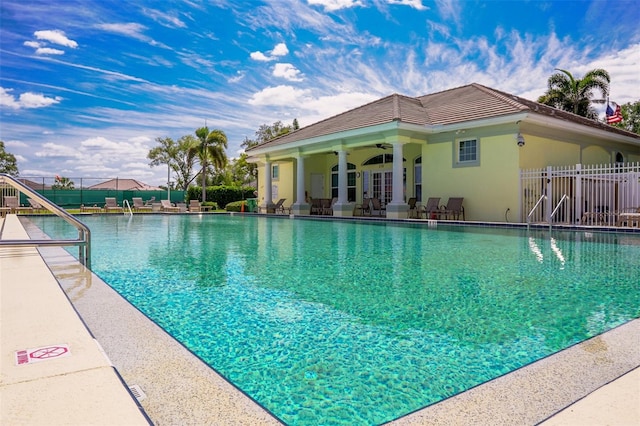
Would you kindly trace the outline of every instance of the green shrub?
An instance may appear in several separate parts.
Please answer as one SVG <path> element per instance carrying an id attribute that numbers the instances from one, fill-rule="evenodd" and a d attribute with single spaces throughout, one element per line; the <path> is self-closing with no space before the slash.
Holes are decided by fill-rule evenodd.
<path id="1" fill-rule="evenodd" d="M 225 206 L 225 210 L 229 212 L 233 211 L 234 212 L 241 212 L 243 203 L 244 204 L 244 208 L 246 213 L 247 209 L 246 201 L 235 201 L 230 203 L 229 203 Z"/>
<path id="2" fill-rule="evenodd" d="M 231 202 L 243 200 L 247 198 L 253 198 L 254 194 L 255 188 L 251 187 L 212 186 L 206 188 L 206 200 L 215 202 L 219 206 L 225 206 Z M 202 191 L 201 187 L 193 186 L 187 190 L 187 200 L 196 199 L 201 200 Z"/>
<path id="3" fill-rule="evenodd" d="M 202 206 L 206 206 L 211 207 L 211 210 L 220 210 L 220 209 L 217 203 L 212 201 L 208 201 L 201 203 Z"/>

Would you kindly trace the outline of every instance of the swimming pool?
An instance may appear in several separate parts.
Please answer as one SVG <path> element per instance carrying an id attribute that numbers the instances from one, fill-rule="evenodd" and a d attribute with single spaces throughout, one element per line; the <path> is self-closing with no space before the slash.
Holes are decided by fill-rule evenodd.
<path id="1" fill-rule="evenodd" d="M 113 215 L 82 218 L 93 231 L 93 268 L 102 278 L 214 368 L 288 424 L 378 424 L 436 402 L 639 316 L 640 241 L 638 236 L 588 233 L 538 232 L 473 228 L 432 229 L 393 225 L 255 217 L 152 215 L 129 217 Z M 73 234 L 62 221 L 33 218 L 49 235 Z"/>

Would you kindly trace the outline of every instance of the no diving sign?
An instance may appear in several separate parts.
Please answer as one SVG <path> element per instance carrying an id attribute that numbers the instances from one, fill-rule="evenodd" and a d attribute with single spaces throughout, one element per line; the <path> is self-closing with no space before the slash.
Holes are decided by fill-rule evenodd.
<path id="1" fill-rule="evenodd" d="M 15 352 L 17 365 L 23 365 L 70 356 L 71 354 L 68 344 L 63 344 L 48 346 L 17 351 Z"/>

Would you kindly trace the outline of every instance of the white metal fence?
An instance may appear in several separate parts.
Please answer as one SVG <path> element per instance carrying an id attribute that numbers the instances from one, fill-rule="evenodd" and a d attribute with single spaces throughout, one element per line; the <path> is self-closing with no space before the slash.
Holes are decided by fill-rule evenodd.
<path id="1" fill-rule="evenodd" d="M 640 208 L 640 163 L 617 163 L 602 165 L 579 165 L 520 170 L 521 222 L 542 223 L 556 223 L 594 225 L 616 225 L 620 213 L 636 211 Z"/>

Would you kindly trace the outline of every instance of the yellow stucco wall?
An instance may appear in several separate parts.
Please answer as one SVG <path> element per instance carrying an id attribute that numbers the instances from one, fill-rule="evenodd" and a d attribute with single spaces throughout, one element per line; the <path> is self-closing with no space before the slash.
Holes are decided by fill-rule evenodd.
<path id="1" fill-rule="evenodd" d="M 514 140 L 514 135 L 510 133 L 497 136 L 477 136 L 470 133 L 469 137 L 479 137 L 480 164 L 476 166 L 454 167 L 454 148 L 455 138 L 427 144 L 423 149 L 423 201 L 430 197 L 441 197 L 440 204 L 445 205 L 449 197 L 464 197 L 464 204 L 466 220 L 505 221 L 505 215 L 509 209 L 508 217 L 510 221 L 516 221 L 519 217 L 518 195 L 519 187 L 519 149 Z"/>

